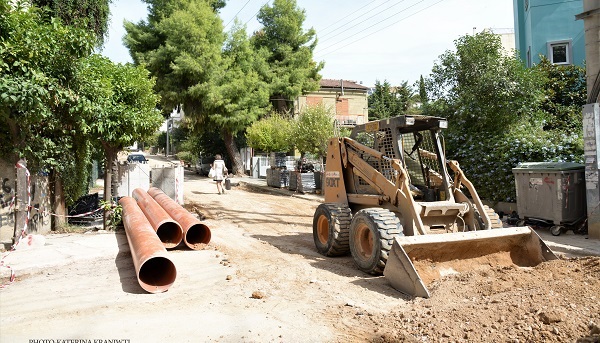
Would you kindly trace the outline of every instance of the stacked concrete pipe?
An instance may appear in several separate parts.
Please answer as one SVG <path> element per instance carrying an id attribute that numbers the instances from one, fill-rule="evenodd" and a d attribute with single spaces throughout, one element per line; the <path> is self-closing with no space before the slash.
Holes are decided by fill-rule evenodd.
<path id="1" fill-rule="evenodd" d="M 136 188 L 131 194 L 156 232 L 157 235 L 167 249 L 174 248 L 180 244 L 183 239 L 183 231 L 179 223 L 174 220 L 146 191 L 141 188 Z"/>
<path id="2" fill-rule="evenodd" d="M 202 244 L 209 244 L 211 237 L 211 233 L 210 228 L 202 223 L 185 209 L 168 196 L 161 190 L 155 187 L 153 187 L 148 190 L 148 194 L 183 228 L 183 240 L 188 247 L 194 250 L 198 250 L 202 248 Z"/>
<path id="3" fill-rule="evenodd" d="M 158 293 L 167 291 L 174 282 L 176 277 L 176 268 L 170 259 L 166 256 L 167 252 L 165 246 L 158 237 L 154 229 L 134 199 L 130 197 L 122 197 L 119 202 L 123 208 L 123 221 L 138 281 L 141 287 L 149 293 Z"/>

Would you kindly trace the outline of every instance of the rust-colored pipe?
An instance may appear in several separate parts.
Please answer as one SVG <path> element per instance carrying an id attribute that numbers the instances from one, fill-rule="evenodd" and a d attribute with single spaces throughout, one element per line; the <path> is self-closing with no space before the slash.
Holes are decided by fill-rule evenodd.
<path id="1" fill-rule="evenodd" d="M 141 188 L 136 188 L 132 193 L 132 197 L 136 200 L 138 205 L 156 232 L 159 238 L 167 249 L 175 247 L 180 244 L 183 239 L 183 231 L 179 223 L 174 220 L 169 215 L 146 191 Z"/>
<path id="2" fill-rule="evenodd" d="M 163 244 L 158 237 L 155 231 L 134 199 L 130 197 L 123 197 L 119 201 L 123 208 L 123 222 L 139 284 L 145 290 L 150 293 L 158 293 L 166 291 L 174 283 L 176 276 L 176 269 L 173 263 L 167 256 L 167 251 Z"/>
<path id="3" fill-rule="evenodd" d="M 175 220 L 180 224 L 184 232 L 184 241 L 187 246 L 192 249 L 197 250 L 202 248 L 201 244 L 209 244 L 211 237 L 211 231 L 209 227 L 203 224 L 186 210 L 158 188 L 153 187 L 148 190 L 148 194 L 153 197 L 156 202 Z"/>

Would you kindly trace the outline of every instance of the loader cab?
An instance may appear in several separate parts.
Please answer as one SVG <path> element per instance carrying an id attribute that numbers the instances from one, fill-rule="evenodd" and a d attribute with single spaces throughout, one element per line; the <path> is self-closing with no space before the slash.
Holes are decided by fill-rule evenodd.
<path id="1" fill-rule="evenodd" d="M 450 186 L 444 151 L 440 140 L 441 130 L 447 128 L 447 119 L 437 117 L 416 115 L 412 116 L 407 115 L 371 122 L 355 127 L 350 137 L 382 153 L 388 157 L 400 160 L 409 175 L 412 193 L 415 201 L 430 202 L 452 200 L 453 195 Z M 386 171 L 384 167 L 382 173 L 393 182 L 394 176 L 392 171 Z M 378 169 L 382 169 L 381 165 L 373 166 Z"/>

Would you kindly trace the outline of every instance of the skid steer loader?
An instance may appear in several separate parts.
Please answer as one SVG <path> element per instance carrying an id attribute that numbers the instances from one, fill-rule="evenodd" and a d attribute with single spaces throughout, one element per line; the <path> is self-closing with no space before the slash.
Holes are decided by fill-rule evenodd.
<path id="1" fill-rule="evenodd" d="M 483 205 L 473 185 L 464 174 L 456 161 L 446 160 L 441 138 L 441 130 L 447 127 L 448 122 L 442 117 L 403 115 L 355 126 L 349 138 L 333 138 L 329 140 L 324 178 L 324 202 L 315 211 L 313 222 L 313 237 L 318 252 L 326 256 L 341 256 L 350 252 L 357 267 L 364 272 L 377 275 L 384 274 L 394 288 L 409 295 L 429 297 L 428 284 L 448 274 L 471 270 L 481 265 L 506 265 L 533 266 L 556 257 L 535 232 L 527 227 L 502 228 L 502 223 L 493 209 Z"/>

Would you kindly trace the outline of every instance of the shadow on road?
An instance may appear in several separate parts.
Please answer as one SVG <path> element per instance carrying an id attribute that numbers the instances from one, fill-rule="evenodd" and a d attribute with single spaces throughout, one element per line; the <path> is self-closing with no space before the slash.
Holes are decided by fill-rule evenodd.
<path id="1" fill-rule="evenodd" d="M 245 236 L 268 243 L 285 254 L 292 255 L 301 255 L 311 266 L 343 277 L 350 278 L 349 282 L 365 289 L 398 299 L 409 300 L 414 298 L 396 291 L 383 276 L 375 276 L 364 273 L 356 267 L 350 254 L 339 257 L 327 257 L 319 254 L 315 248 L 312 231 L 312 225 L 306 223 L 312 223 L 313 214 L 297 214 L 279 213 L 266 209 L 256 211 L 232 209 L 223 203 L 217 202 L 203 205 L 203 211 L 207 211 L 211 219 L 227 221 L 237 224 L 246 232 Z M 272 191 L 263 188 L 245 187 L 244 191 L 256 193 L 269 193 L 275 196 L 289 198 L 290 194 L 280 191 Z M 265 226 L 270 225 L 271 227 L 262 231 L 260 229 L 261 225 Z M 196 194 L 203 194 L 203 192 L 191 191 Z M 274 232 L 272 235 L 264 232 Z M 308 201 L 312 200 L 302 199 Z"/>
<path id="2" fill-rule="evenodd" d="M 267 242 L 278 249 L 283 253 L 288 254 L 302 255 L 308 262 L 311 266 L 336 274 L 340 276 L 354 279 L 351 283 L 368 290 L 399 299 L 408 300 L 414 299 L 414 297 L 406 295 L 395 290 L 383 276 L 374 276 L 363 272 L 356 267 L 349 252 L 348 255 L 336 257 L 327 257 L 318 253 L 314 245 L 312 233 L 306 233 L 297 232 L 278 236 L 268 235 L 249 235 L 250 237 Z"/>
<path id="3" fill-rule="evenodd" d="M 118 271 L 123 292 L 137 294 L 143 294 L 147 293 L 138 283 L 137 277 L 125 231 L 121 230 L 115 232 L 116 239 L 118 244 L 118 253 L 115 259 L 115 264 Z"/>

